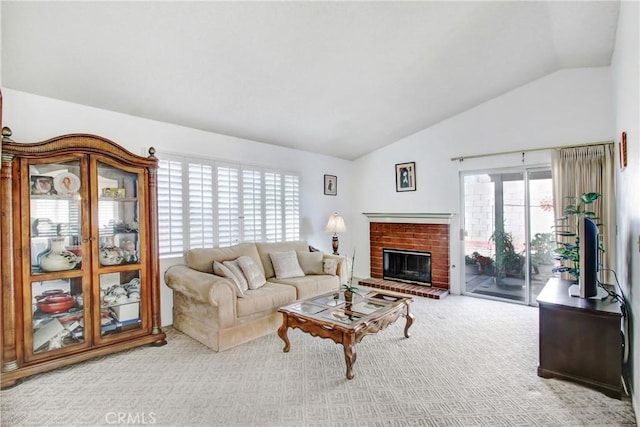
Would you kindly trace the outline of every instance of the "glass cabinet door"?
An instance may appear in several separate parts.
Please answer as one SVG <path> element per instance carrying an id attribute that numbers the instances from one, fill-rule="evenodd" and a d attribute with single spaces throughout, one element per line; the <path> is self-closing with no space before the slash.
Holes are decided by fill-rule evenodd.
<path id="1" fill-rule="evenodd" d="M 141 307 L 141 298 L 146 290 L 144 269 L 140 268 L 144 261 L 141 249 L 139 214 L 143 206 L 143 201 L 138 198 L 142 176 L 135 170 L 129 170 L 97 160 L 96 164 L 97 178 L 97 233 L 99 240 L 98 258 L 96 264 L 98 274 L 94 276 L 99 284 L 99 294 L 100 338 L 110 339 L 111 336 L 142 328 L 143 318 Z"/>
<path id="2" fill-rule="evenodd" d="M 87 289 L 83 264 L 83 228 L 88 233 L 83 214 L 80 159 L 64 162 L 29 165 L 29 215 L 22 220 L 29 223 L 29 252 L 30 263 L 25 263 L 24 275 L 30 278 L 30 299 L 25 301 L 32 320 L 25 325 L 26 336 L 31 338 L 32 347 L 27 349 L 27 353 L 38 357 L 38 355 L 72 346 L 85 344 L 85 329 L 89 316 L 85 316 L 84 303 Z"/>

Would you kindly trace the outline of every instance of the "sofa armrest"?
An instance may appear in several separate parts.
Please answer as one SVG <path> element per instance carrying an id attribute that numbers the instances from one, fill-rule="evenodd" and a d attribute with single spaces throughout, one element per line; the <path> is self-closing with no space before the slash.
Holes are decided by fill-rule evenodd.
<path id="1" fill-rule="evenodd" d="M 325 253 L 323 255 L 323 260 L 328 259 L 338 259 L 338 264 L 336 274 L 341 279 L 341 283 L 345 283 L 348 279 L 347 274 L 346 259 L 344 256 Z"/>
<path id="2" fill-rule="evenodd" d="M 198 301 L 220 307 L 235 309 L 236 303 L 236 287 L 228 279 L 212 274 L 201 272 L 190 268 L 185 265 L 176 265 L 167 269 L 165 273 L 165 283 L 172 289 Z"/>

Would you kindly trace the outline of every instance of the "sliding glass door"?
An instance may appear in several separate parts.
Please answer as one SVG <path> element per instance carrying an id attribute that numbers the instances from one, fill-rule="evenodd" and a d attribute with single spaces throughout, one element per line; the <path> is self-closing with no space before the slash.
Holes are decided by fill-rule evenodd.
<path id="1" fill-rule="evenodd" d="M 483 172 L 469 172 L 462 175 L 464 214 L 464 253 L 465 259 L 464 294 L 512 301 L 535 305 L 535 299 L 550 276 L 554 261 L 553 255 L 554 241 L 553 229 L 554 217 L 552 202 L 552 182 L 550 169 L 495 170 Z"/>

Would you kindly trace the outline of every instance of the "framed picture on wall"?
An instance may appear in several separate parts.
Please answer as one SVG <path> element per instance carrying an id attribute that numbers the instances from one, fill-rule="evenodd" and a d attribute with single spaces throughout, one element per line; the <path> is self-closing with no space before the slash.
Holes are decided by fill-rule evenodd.
<path id="1" fill-rule="evenodd" d="M 416 183 L 415 162 L 409 162 L 405 163 L 395 164 L 396 172 L 396 192 L 412 191 L 416 191 Z"/>
<path id="2" fill-rule="evenodd" d="M 621 136 L 621 140 L 619 144 L 619 156 L 620 166 L 621 170 L 624 170 L 627 166 L 627 136 L 626 132 L 622 132 Z"/>
<path id="3" fill-rule="evenodd" d="M 336 196 L 337 194 L 337 176 L 329 175 L 324 174 L 324 194 L 327 195 L 331 195 Z"/>

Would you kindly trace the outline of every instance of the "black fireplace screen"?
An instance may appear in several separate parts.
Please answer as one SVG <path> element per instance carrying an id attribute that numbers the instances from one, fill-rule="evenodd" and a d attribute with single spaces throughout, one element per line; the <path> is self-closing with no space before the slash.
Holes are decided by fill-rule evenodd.
<path id="1" fill-rule="evenodd" d="M 417 284 L 431 286 L 431 253 L 426 251 L 410 251 L 398 249 L 385 249 L 383 251 L 383 278 L 385 279 Z"/>

